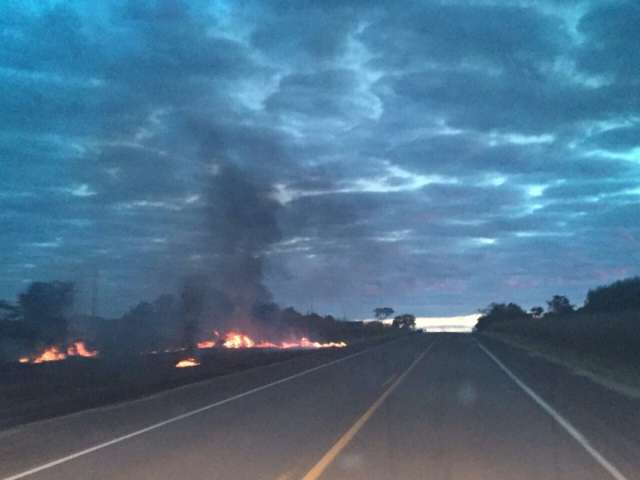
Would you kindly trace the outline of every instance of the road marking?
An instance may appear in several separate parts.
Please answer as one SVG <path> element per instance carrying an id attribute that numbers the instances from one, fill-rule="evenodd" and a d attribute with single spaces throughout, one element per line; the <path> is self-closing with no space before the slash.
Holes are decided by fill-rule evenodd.
<path id="1" fill-rule="evenodd" d="M 616 480 L 628 480 L 626 476 L 624 475 L 596 449 L 591 445 L 584 435 L 567 420 L 563 417 L 541 397 L 532 389 L 528 386 L 506 366 L 486 347 L 478 341 L 477 344 L 496 364 L 508 377 L 512 380 L 568 433 L 575 440 L 589 453 L 594 460 L 598 463 Z"/>
<path id="2" fill-rule="evenodd" d="M 228 403 L 270 388 L 319 370 L 345 361 L 362 355 L 378 347 L 376 346 L 317 366 L 292 375 L 227 398 L 154 424 L 144 428 L 77 452 L 47 463 L 30 469 L 17 474 L 2 478 L 1 480 L 17 480 L 34 474 L 108 447 L 114 445 L 175 422 L 185 419 L 203 412 Z M 379 346 L 386 345 L 386 343 Z"/>
<path id="3" fill-rule="evenodd" d="M 435 342 L 429 345 L 411 364 L 382 394 L 369 408 L 339 439 L 311 470 L 301 480 L 317 480 L 323 473 L 346 447 L 354 437 L 362 428 L 389 396 L 428 352 Z"/>

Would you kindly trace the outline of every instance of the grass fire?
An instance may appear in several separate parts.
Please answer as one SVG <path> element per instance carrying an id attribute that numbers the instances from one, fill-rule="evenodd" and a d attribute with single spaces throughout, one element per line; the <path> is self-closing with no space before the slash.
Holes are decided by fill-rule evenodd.
<path id="1" fill-rule="evenodd" d="M 58 346 L 50 346 L 45 348 L 38 354 L 31 356 L 23 356 L 18 359 L 19 363 L 24 364 L 38 364 L 48 362 L 59 361 L 64 360 L 69 357 L 77 357 L 94 358 L 98 356 L 99 352 L 91 349 L 86 345 L 84 341 L 74 341 L 65 350 L 61 350 Z"/>
<path id="2" fill-rule="evenodd" d="M 298 349 L 344 348 L 348 345 L 345 341 L 333 342 L 322 342 L 312 341 L 305 337 L 276 342 L 263 340 L 256 340 L 248 335 L 238 331 L 232 330 L 223 335 L 216 331 L 213 332 L 214 338 L 204 340 L 197 342 L 197 348 L 202 350 L 214 348 L 235 349 L 270 349 L 275 350 Z M 195 357 L 188 357 L 177 362 L 175 366 L 179 368 L 194 367 L 200 365 Z"/>

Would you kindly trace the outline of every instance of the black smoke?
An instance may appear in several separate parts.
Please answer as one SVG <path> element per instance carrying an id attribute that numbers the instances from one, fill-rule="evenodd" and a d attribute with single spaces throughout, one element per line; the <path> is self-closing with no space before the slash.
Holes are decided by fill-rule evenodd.
<path id="1" fill-rule="evenodd" d="M 192 346 L 195 337 L 205 335 L 211 331 L 233 328 L 262 334 L 267 327 L 259 316 L 253 314 L 261 306 L 272 302 L 272 295 L 264 283 L 265 259 L 270 247 L 281 239 L 281 234 L 277 221 L 277 213 L 280 205 L 273 197 L 272 188 L 236 165 L 229 163 L 221 163 L 209 168 L 209 177 L 205 189 L 205 206 L 202 210 L 202 221 L 207 231 L 204 248 L 206 253 L 197 267 L 199 271 L 185 280 L 182 294 L 185 328 L 185 344 Z"/>

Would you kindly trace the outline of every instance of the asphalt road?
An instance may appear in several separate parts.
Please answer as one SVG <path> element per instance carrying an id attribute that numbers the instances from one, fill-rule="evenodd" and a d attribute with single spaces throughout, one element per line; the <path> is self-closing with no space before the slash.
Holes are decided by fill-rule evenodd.
<path id="1" fill-rule="evenodd" d="M 0 433 L 0 479 L 293 479 L 495 479 L 640 479 L 640 433 L 640 401 L 624 398 L 516 350 L 484 340 L 482 346 L 469 334 L 414 335 L 359 352 L 345 352 L 337 359 L 307 357 L 185 387 L 137 401 L 27 425 Z M 574 390 L 564 391 L 559 385 L 569 385 Z"/>

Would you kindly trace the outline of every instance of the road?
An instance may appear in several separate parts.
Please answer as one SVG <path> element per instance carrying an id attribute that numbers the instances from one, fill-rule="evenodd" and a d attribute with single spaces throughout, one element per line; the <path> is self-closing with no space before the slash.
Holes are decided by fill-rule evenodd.
<path id="1" fill-rule="evenodd" d="M 640 401 L 624 398 L 520 351 L 462 334 L 414 335 L 330 360 L 311 356 L 196 384 L 137 401 L 75 414 L 0 432 L 0 479 L 278 479 L 411 479 L 456 480 L 551 479 L 640 479 Z"/>

